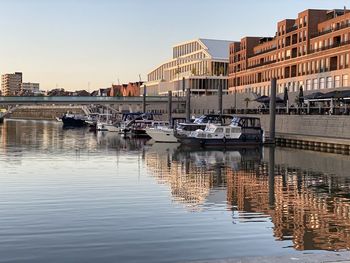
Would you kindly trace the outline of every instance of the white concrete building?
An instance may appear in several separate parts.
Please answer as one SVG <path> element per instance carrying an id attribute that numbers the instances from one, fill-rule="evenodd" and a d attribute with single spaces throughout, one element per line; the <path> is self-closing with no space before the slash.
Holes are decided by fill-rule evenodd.
<path id="1" fill-rule="evenodd" d="M 148 81 L 145 83 L 146 87 L 146 92 L 148 96 L 157 95 L 167 95 L 168 91 L 172 91 L 173 95 L 177 95 L 182 96 L 186 88 L 190 88 L 192 95 L 209 95 L 216 94 L 220 84 L 226 94 L 228 90 L 228 74 L 229 52 L 229 45 L 234 41 L 204 39 L 193 40 L 173 46 L 173 58 L 155 69 L 148 74 Z"/>
<path id="2" fill-rule="evenodd" d="M 21 91 L 25 91 L 35 93 L 33 94 L 40 93 L 40 84 L 38 83 L 24 82 L 26 83 L 21 83 Z"/>
<path id="3" fill-rule="evenodd" d="M 7 74 L 1 75 L 1 90 L 2 96 L 11 96 L 16 95 L 20 92 L 21 88 L 22 80 L 22 73 L 20 72 L 16 72 L 13 74 Z"/>

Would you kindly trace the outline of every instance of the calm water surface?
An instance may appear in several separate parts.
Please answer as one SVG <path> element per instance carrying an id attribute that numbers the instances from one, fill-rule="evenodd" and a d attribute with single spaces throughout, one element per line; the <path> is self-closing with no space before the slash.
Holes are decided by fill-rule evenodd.
<path id="1" fill-rule="evenodd" d="M 294 253 L 319 253 L 326 250 L 336 251 L 350 249 L 350 160 L 348 156 L 289 149 L 277 148 L 274 153 L 267 149 L 231 151 L 198 151 L 178 148 L 177 145 L 165 144 L 146 145 L 144 140 L 124 139 L 114 134 L 92 133 L 84 129 L 63 130 L 61 124 L 50 122 L 6 121 L 0 129 L 0 262 L 179 262 L 193 260 L 262 255 L 274 255 Z M 274 176 L 269 176 L 269 165 L 274 167 Z"/>

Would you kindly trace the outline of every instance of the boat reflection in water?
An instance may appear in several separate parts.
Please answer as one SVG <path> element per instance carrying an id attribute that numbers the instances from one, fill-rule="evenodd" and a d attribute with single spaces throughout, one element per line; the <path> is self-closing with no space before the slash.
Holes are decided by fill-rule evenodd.
<path id="1" fill-rule="evenodd" d="M 188 209 L 192 211 L 202 211 L 214 207 L 223 206 L 232 211 L 232 223 L 255 223 L 265 221 L 273 222 L 273 234 L 276 240 L 288 242 L 297 250 L 335 250 L 350 249 L 350 178 L 328 173 L 323 173 L 322 170 L 327 170 L 329 161 L 323 161 L 330 156 L 322 156 L 322 153 L 311 153 L 305 152 L 306 155 L 311 154 L 319 160 L 319 164 L 305 160 L 299 150 L 291 150 L 269 148 L 265 149 L 256 148 L 227 151 L 192 151 L 169 145 L 155 145 L 147 150 L 145 160 L 149 169 L 159 183 L 169 185 L 173 200 L 184 205 Z M 335 157 L 333 161 L 338 160 L 341 164 L 332 163 L 332 168 L 340 167 L 345 168 L 350 164 L 346 159 Z"/>

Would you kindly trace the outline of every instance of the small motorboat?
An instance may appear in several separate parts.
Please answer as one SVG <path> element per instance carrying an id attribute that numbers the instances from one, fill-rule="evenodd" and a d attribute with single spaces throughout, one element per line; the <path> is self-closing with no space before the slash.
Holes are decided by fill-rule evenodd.
<path id="1" fill-rule="evenodd" d="M 61 119 L 65 127 L 85 127 L 87 124 L 85 120 L 86 118 L 85 116 L 72 114 L 68 113 L 66 113 Z"/>
<path id="2" fill-rule="evenodd" d="M 263 140 L 263 131 L 261 127 L 260 120 L 259 118 L 247 117 L 234 117 L 230 125 L 207 124 L 206 128 L 203 130 L 199 129 L 190 133 L 187 137 L 182 135 L 178 136 L 175 132 L 175 137 L 177 137 L 180 143 L 184 145 L 198 146 L 201 147 L 213 147 L 217 146 L 224 147 L 237 147 L 254 145 L 258 145 L 262 144 Z"/>
<path id="3" fill-rule="evenodd" d="M 160 124 L 154 123 L 151 127 L 147 127 L 146 129 L 146 133 L 156 142 L 175 143 L 179 142 L 178 141 L 176 137 L 174 135 L 174 129 L 169 127 L 167 122 L 165 122 Z"/>

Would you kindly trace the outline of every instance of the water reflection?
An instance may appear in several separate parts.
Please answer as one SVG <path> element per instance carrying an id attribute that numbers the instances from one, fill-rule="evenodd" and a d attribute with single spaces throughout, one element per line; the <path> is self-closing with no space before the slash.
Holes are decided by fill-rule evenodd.
<path id="1" fill-rule="evenodd" d="M 331 167 L 347 167 L 350 163 L 348 157 L 326 156 L 322 153 L 307 152 L 288 149 L 288 155 L 282 148 L 252 149 L 246 149 L 234 151 L 185 151 L 169 148 L 165 145 L 155 145 L 147 151 L 146 158 L 147 165 L 159 183 L 168 184 L 174 201 L 182 203 L 193 211 L 199 211 L 214 205 L 225 204 L 226 208 L 232 211 L 233 223 L 241 222 L 257 222 L 268 217 L 274 225 L 273 230 L 274 237 L 279 241 L 291 240 L 294 248 L 298 250 L 333 250 L 350 249 L 350 182 L 349 177 L 340 176 L 334 173 L 323 173 L 322 170 L 328 170 L 327 162 L 322 162 L 322 156 L 333 159 Z M 319 159 L 303 167 L 307 155 Z M 320 162 L 324 165 L 312 166 L 314 162 Z"/>
<path id="2" fill-rule="evenodd" d="M 349 156 L 282 148 L 254 148 L 225 151 L 219 150 L 208 151 L 184 149 L 175 144 L 148 144 L 147 140 L 124 138 L 114 133 L 94 133 L 84 129 L 62 129 L 62 124 L 50 122 L 6 121 L 0 128 L 0 183 L 1 187 L 0 196 L 0 254 L 10 262 L 29 257 L 34 258 L 32 262 L 48 262 L 43 259 L 57 254 L 60 262 L 62 255 L 82 261 L 102 262 L 108 254 L 110 261 L 129 262 L 173 262 L 202 259 L 255 255 L 266 255 L 309 250 L 333 250 L 350 249 L 350 180 L 348 174 L 350 167 Z M 74 251 L 67 249 L 67 242 L 77 247 Z M 40 249 L 41 257 L 34 252 Z"/>

